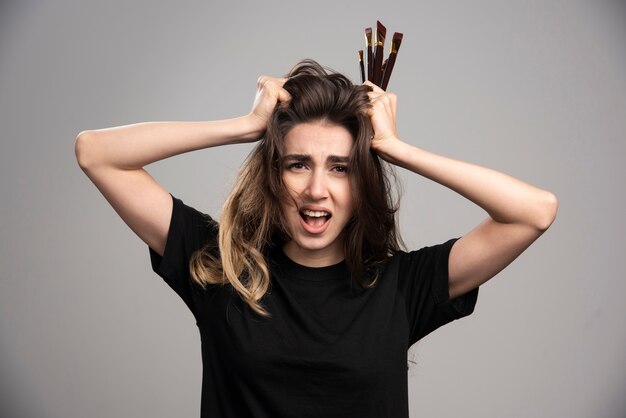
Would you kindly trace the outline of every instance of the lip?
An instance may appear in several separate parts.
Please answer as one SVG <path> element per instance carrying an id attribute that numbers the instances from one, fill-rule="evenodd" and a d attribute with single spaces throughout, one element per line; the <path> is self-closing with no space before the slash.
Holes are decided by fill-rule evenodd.
<path id="1" fill-rule="evenodd" d="M 328 209 L 322 206 L 316 205 L 305 205 L 298 207 L 297 212 L 301 226 L 309 235 L 319 235 L 325 232 L 329 226 L 332 220 L 332 212 Z M 304 220 L 300 214 L 304 210 L 327 212 L 329 216 L 326 221 L 322 225 L 318 226 L 308 225 Z"/>
<path id="2" fill-rule="evenodd" d="M 302 205 L 304 206 L 300 206 L 297 208 L 299 213 L 303 211 L 303 210 L 318 211 L 324 212 L 328 213 L 332 218 L 333 212 L 328 209 L 322 206 L 316 205 Z"/>
<path id="3" fill-rule="evenodd" d="M 299 221 L 300 219 L 300 224 L 305 231 L 311 235 L 317 235 L 321 234 L 326 231 L 326 230 L 329 226 L 331 222 L 332 218 L 328 218 L 324 224 L 317 226 L 310 225 L 306 223 L 299 213 L 298 212 Z"/>

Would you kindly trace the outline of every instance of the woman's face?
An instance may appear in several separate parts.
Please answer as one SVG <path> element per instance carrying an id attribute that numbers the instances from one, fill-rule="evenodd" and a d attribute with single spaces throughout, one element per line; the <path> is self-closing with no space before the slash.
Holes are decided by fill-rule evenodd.
<path id="1" fill-rule="evenodd" d="M 354 141 L 349 131 L 341 126 L 317 122 L 295 125 L 284 138 L 283 181 L 292 200 L 281 203 L 281 207 L 291 239 L 284 247 L 285 254 L 294 261 L 305 266 L 318 267 L 334 264 L 344 259 L 343 243 L 344 237 L 343 230 L 353 214 L 353 202 L 348 160 Z"/>

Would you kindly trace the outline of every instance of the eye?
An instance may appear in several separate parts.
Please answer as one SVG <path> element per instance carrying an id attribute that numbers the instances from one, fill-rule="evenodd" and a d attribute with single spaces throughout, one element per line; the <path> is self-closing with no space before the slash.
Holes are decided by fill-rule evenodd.
<path id="1" fill-rule="evenodd" d="M 338 173 L 347 173 L 348 171 L 348 166 L 344 165 L 338 165 L 333 167 L 333 171 L 337 172 Z"/>
<path id="2" fill-rule="evenodd" d="M 301 170 L 305 168 L 305 164 L 301 162 L 295 162 L 287 165 L 287 169 L 290 170 Z"/>

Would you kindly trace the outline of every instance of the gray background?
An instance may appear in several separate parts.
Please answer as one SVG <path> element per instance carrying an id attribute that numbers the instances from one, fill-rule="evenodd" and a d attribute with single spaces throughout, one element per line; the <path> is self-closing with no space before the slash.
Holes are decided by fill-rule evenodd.
<path id="1" fill-rule="evenodd" d="M 145 121 L 218 119 L 242 115 L 250 109 L 258 75 L 283 75 L 295 61 L 309 56 L 357 79 L 356 50 L 363 47 L 363 29 L 380 19 L 390 30 L 406 34 L 389 88 L 399 95 L 398 128 L 403 139 L 426 149 L 500 170 L 556 193 L 560 202 L 559 216 L 550 230 L 512 265 L 482 288 L 475 314 L 436 331 L 418 344 L 414 352 L 417 363 L 410 371 L 410 405 L 412 417 L 623 417 L 626 410 L 626 306 L 624 202 L 626 110 L 626 15 L 623 3 L 604 1 L 438 1 L 396 2 L 266 1 L 262 2 L 156 1 L 6 1 L 0 2 L 0 231 L 3 242 L 0 251 L 0 416 L 5 417 L 199 417 L 201 373 L 199 337 L 192 315 L 174 293 L 151 271 L 147 247 L 129 230 L 79 168 L 74 159 L 74 139 L 80 131 Z M 406 172 L 400 173 L 405 189 L 400 223 L 410 249 L 464 234 L 484 217 L 483 211 L 444 188 Z M 177 197 L 216 216 L 237 169 L 251 146 L 240 145 L 186 154 L 148 166 L 149 172 Z"/>

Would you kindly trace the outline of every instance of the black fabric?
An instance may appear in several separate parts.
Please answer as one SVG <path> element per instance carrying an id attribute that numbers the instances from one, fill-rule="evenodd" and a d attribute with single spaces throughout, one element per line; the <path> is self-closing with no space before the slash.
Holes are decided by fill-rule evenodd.
<path id="1" fill-rule="evenodd" d="M 448 254 L 455 240 L 409 253 L 400 252 L 390 260 L 377 286 L 365 290 L 351 283 L 345 262 L 321 268 L 310 268 L 293 263 L 278 247 L 269 257 L 272 286 L 262 301 L 272 318 L 263 318 L 253 313 L 230 286 L 209 286 L 204 290 L 191 282 L 188 265 L 190 257 L 205 241 L 216 234 L 218 226 L 212 219 L 172 196 L 174 205 L 164 256 L 160 256 L 150 248 L 152 267 L 184 301 L 194 314 L 200 331 L 203 365 L 201 417 L 408 417 L 407 350 L 412 344 L 442 325 L 471 313 L 477 300 L 478 288 L 451 301 L 448 296 Z"/>

